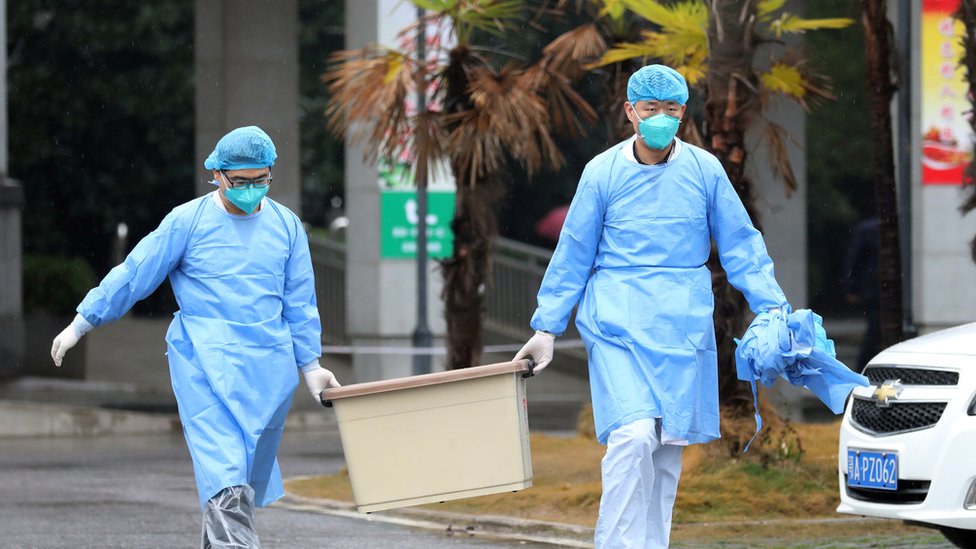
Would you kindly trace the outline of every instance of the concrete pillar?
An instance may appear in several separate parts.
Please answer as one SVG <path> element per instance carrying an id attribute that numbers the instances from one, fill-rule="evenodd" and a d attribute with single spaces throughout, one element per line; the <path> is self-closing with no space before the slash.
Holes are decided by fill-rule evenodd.
<path id="1" fill-rule="evenodd" d="M 807 258 L 807 187 L 805 147 L 806 115 L 799 105 L 781 98 L 775 98 L 764 110 L 764 115 L 767 119 L 780 125 L 784 129 L 783 138 L 787 140 L 787 151 L 799 188 L 788 196 L 782 179 L 773 175 L 769 162 L 769 150 L 765 124 L 754 124 L 747 136 L 750 144 L 749 175 L 753 178 L 758 190 L 757 208 L 769 253 L 774 262 L 776 278 L 794 309 L 807 308 L 808 279 Z"/>
<path id="2" fill-rule="evenodd" d="M 912 138 L 910 157 L 912 175 L 911 196 L 911 230 L 912 256 L 904 261 L 912 261 L 912 302 L 914 321 L 921 333 L 966 323 L 976 321 L 976 293 L 971 290 L 976 277 L 976 264 L 970 252 L 969 244 L 976 235 L 976 214 L 962 215 L 958 209 L 967 195 L 960 184 L 935 185 L 923 183 L 921 137 L 929 128 L 923 126 L 922 108 L 938 109 L 942 102 L 937 88 L 932 88 L 932 82 L 923 82 L 923 71 L 937 70 L 942 60 L 931 55 L 922 57 L 923 32 L 932 32 L 933 28 L 922 29 L 923 16 L 920 4 L 913 2 L 909 19 L 911 25 L 912 113 L 909 131 Z M 961 134 L 961 147 L 972 151 L 972 136 Z M 943 38 L 942 42 L 957 43 L 956 38 Z M 960 79 L 963 72 L 960 68 L 957 73 Z"/>
<path id="3" fill-rule="evenodd" d="M 794 310 L 807 307 L 808 280 L 807 257 L 807 196 L 805 142 L 805 114 L 800 106 L 781 98 L 776 98 L 764 110 L 765 117 L 784 128 L 784 139 L 788 139 L 788 154 L 798 185 L 798 189 L 788 196 L 783 181 L 773 175 L 769 167 L 769 151 L 765 124 L 755 124 L 747 136 L 750 143 L 749 172 L 758 190 L 757 208 L 768 251 L 774 263 L 775 275 Z M 809 412 L 819 410 L 820 405 L 809 392 L 780 381 L 766 392 L 767 397 L 788 418 L 798 421 L 810 420 Z"/>
<path id="4" fill-rule="evenodd" d="M 17 182 L 7 178 L 8 164 L 8 129 L 6 83 L 6 48 L 0 51 L 0 378 L 21 374 L 23 368 L 24 342 L 23 306 L 22 299 L 22 264 L 21 215 L 24 199 L 22 190 Z M 0 43 L 6 43 L 6 0 L 0 0 Z"/>
<path id="5" fill-rule="evenodd" d="M 22 298 L 21 213 L 24 199 L 22 190 L 16 181 L 10 180 L 0 174 L 0 290 L 0 349 L 0 379 L 22 374 L 24 362 L 24 328 Z M 5 135 L 6 126 L 1 129 Z"/>
<path id="6" fill-rule="evenodd" d="M 771 151 L 767 125 L 761 121 L 752 125 L 746 137 L 749 146 L 748 173 L 757 188 L 757 200 L 756 207 L 768 252 L 774 263 L 776 278 L 794 310 L 808 307 L 807 215 L 806 114 L 798 104 L 781 97 L 775 97 L 763 108 L 763 118 L 782 127 L 782 138 L 786 143 L 788 158 L 797 182 L 797 189 L 788 195 L 782 178 L 774 175 L 769 163 Z M 780 381 L 764 394 L 788 418 L 799 421 L 808 420 L 808 410 L 818 410 L 820 405 L 809 392 Z"/>
<path id="7" fill-rule="evenodd" d="M 203 167 L 203 163 L 220 137 L 234 128 L 249 125 L 258 125 L 267 132 L 276 145 L 278 156 L 274 169 L 274 184 L 269 196 L 300 214 L 299 57 L 298 0 L 196 0 L 195 9 L 196 159 L 198 171 L 197 193 L 202 194 L 214 188 L 207 182 L 212 178 Z"/>
<path id="8" fill-rule="evenodd" d="M 8 128 L 7 95 L 6 77 L 7 69 L 7 57 L 5 47 L 0 53 L 0 173 L 7 174 L 9 166 L 8 155 Z M 6 44 L 6 0 L 0 0 L 0 38 Z"/>
<path id="9" fill-rule="evenodd" d="M 768 251 L 774 263 L 775 276 L 794 310 L 807 307 L 808 292 L 807 243 L 807 170 L 805 146 L 806 142 L 806 113 L 799 104 L 780 96 L 774 96 L 762 110 L 762 117 L 750 126 L 746 136 L 748 148 L 747 173 L 753 180 L 757 190 L 757 210 Z M 771 144 L 768 133 L 769 129 L 765 121 L 779 125 L 782 130 L 781 138 L 785 141 L 788 158 L 797 182 L 797 189 L 788 195 L 782 177 L 775 175 L 770 167 Z M 764 57 L 770 54 L 777 57 L 784 54 L 785 48 L 801 47 L 802 39 L 796 36 L 787 36 L 783 46 L 768 45 L 756 55 L 756 64 L 765 70 L 770 61 Z M 790 0 L 790 12 L 802 12 L 802 3 Z"/>
<path id="10" fill-rule="evenodd" d="M 363 162 L 363 148 L 347 144 L 345 157 L 346 209 L 350 224 L 347 230 L 347 317 L 349 337 L 354 345 L 410 348 L 416 317 L 416 263 L 410 259 L 381 259 L 380 246 L 381 196 L 377 168 Z M 359 49 L 373 42 L 395 48 L 396 33 L 414 21 L 416 12 L 412 5 L 398 0 L 346 0 L 346 49 Z M 356 382 L 407 376 L 412 374 L 412 356 L 403 353 L 393 354 L 356 353 L 353 357 L 353 372 Z M 428 304 L 430 328 L 435 337 L 435 346 L 441 344 L 445 330 L 440 295 L 442 280 L 434 262 L 429 262 Z M 434 371 L 444 369 L 442 357 L 434 357 L 432 367 Z"/>

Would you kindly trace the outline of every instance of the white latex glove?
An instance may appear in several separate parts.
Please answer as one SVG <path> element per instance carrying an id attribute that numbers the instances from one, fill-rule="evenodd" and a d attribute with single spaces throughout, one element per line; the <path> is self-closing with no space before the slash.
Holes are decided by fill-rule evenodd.
<path id="1" fill-rule="evenodd" d="M 303 367 L 302 372 L 307 386 L 312 395 L 317 401 L 321 400 L 321 394 L 326 388 L 333 387 L 339 387 L 341 386 L 331 371 L 315 364 L 317 367 L 307 369 Z"/>
<path id="2" fill-rule="evenodd" d="M 60 368 L 64 356 L 67 351 L 76 345 L 82 336 L 92 329 L 92 325 L 78 314 L 74 319 L 53 341 L 51 352 L 51 356 L 56 366 Z"/>
<path id="3" fill-rule="evenodd" d="M 536 332 L 517 353 L 513 360 L 517 361 L 529 357 L 531 357 L 535 363 L 533 373 L 537 374 L 551 362 L 553 356 L 555 335 L 545 332 L 536 330 Z"/>

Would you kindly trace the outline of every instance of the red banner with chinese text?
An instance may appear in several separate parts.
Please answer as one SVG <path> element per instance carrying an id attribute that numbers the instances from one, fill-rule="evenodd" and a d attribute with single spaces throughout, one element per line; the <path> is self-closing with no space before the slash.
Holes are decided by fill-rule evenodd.
<path id="1" fill-rule="evenodd" d="M 921 155 L 923 184 L 960 185 L 963 171 L 972 160 L 974 138 L 968 120 L 972 115 L 967 97 L 969 92 L 960 61 L 963 52 L 960 41 L 964 32 L 963 23 L 953 18 L 953 13 L 958 9 L 960 0 L 922 0 L 921 40 Z"/>

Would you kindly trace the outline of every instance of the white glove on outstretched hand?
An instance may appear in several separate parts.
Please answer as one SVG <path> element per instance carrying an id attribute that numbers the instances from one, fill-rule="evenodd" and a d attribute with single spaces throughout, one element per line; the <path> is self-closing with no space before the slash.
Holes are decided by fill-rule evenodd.
<path id="1" fill-rule="evenodd" d="M 76 345 L 82 336 L 94 327 L 79 314 L 73 320 L 53 341 L 51 352 L 52 359 L 57 367 L 60 367 L 64 356 L 67 351 Z"/>
<path id="2" fill-rule="evenodd" d="M 533 373 L 538 373 L 548 365 L 551 361 L 553 356 L 555 335 L 550 333 L 536 330 L 536 332 L 517 353 L 513 360 L 517 361 L 527 357 L 531 357 L 535 363 Z"/>
<path id="3" fill-rule="evenodd" d="M 339 387 L 341 386 L 333 373 L 329 370 L 321 367 L 317 361 L 302 367 L 302 372 L 307 386 L 313 397 L 317 400 L 321 400 L 321 394 L 326 388 L 333 387 Z"/>

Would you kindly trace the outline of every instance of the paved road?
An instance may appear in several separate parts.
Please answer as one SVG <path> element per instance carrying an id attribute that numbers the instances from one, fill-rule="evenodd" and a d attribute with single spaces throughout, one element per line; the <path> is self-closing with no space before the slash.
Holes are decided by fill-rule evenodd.
<path id="1" fill-rule="evenodd" d="M 0 549 L 84 547 L 166 548 L 199 547 L 200 517 L 188 454 L 181 435 L 161 435 L 148 437 L 48 438 L 22 439 L 0 438 Z M 90 360 L 86 390 L 70 384 L 63 387 L 37 383 L 33 391 L 24 386 L 0 388 L 0 398 L 83 405 L 153 404 L 161 411 L 172 411 L 173 400 L 163 357 L 158 345 L 166 323 L 122 320 L 90 334 L 90 353 L 100 360 Z M 265 547 L 410 548 L 470 547 L 475 549 L 525 547 L 541 549 L 549 545 L 488 540 L 379 522 L 354 519 L 273 506 L 257 511 L 257 525 Z M 874 547 L 944 549 L 952 547 L 935 533 L 900 540 L 899 536 L 874 534 L 825 542 L 817 536 L 808 541 L 774 537 L 766 526 L 748 528 L 760 534 L 749 538 L 740 534 L 681 536 L 675 548 L 849 548 Z M 528 384 L 531 427 L 535 430 L 573 430 L 579 405 L 587 399 L 586 379 L 550 368 Z M 281 463 L 285 477 L 333 473 L 344 466 L 337 434 L 333 431 L 286 431 Z M 321 413 L 322 409 L 299 387 L 292 413 Z M 328 363 L 345 379 L 352 379 L 348 364 L 332 358 Z M 132 368 L 134 349 L 150 349 L 137 356 L 139 368 Z M 501 361 L 507 356 L 489 357 Z M 717 527 L 727 533 L 727 525 Z"/>
<path id="2" fill-rule="evenodd" d="M 199 547 L 201 519 L 188 455 L 181 435 L 142 437 L 0 439 L 0 546 L 7 548 L 160 548 Z M 549 547 L 545 545 L 482 539 L 272 506 L 257 511 L 256 522 L 263 544 L 270 548 L 299 548 L 308 547 L 359 548 L 363 547 L 417 549 L 460 547 L 488 548 Z M 286 433 L 280 461 L 285 477 L 336 472 L 343 466 L 337 433 L 321 432 Z"/>

